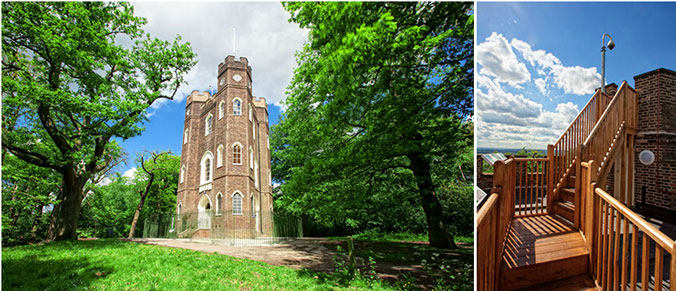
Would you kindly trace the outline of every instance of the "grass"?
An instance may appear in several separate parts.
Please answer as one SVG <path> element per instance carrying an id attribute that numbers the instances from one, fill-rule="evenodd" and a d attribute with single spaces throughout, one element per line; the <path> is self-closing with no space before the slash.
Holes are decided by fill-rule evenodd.
<path id="1" fill-rule="evenodd" d="M 106 240 L 57 242 L 45 245 L 35 245 L 2 248 L 2 288 L 8 290 L 217 290 L 372 290 L 392 290 L 396 287 L 379 281 L 359 280 L 343 282 L 326 275 L 304 270 L 298 271 L 287 267 L 273 266 L 260 262 L 217 254 L 209 254 L 195 251 L 124 242 L 113 239 Z"/>

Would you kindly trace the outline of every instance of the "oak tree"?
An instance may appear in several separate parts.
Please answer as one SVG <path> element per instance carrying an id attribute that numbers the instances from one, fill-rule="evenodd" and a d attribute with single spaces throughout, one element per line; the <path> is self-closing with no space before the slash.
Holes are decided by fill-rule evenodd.
<path id="1" fill-rule="evenodd" d="M 141 27 L 147 20 L 134 15 L 134 8 L 127 2 L 2 2 L 2 82 L 3 122 L 13 123 L 13 127 L 3 126 L 2 147 L 24 161 L 40 167 L 52 169 L 60 174 L 62 183 L 52 215 L 53 220 L 46 240 L 75 239 L 85 184 L 97 173 L 105 169 L 118 156 L 116 140 L 123 140 L 140 134 L 147 119 L 144 111 L 158 99 L 172 99 L 181 85 L 185 83 L 184 75 L 196 62 L 191 46 L 178 37 L 171 42 L 150 37 Z"/>
<path id="2" fill-rule="evenodd" d="M 432 168 L 439 163 L 451 163 L 458 152 L 472 144 L 471 131 L 466 120 L 472 110 L 473 60 L 473 19 L 471 3 L 436 2 L 402 3 L 370 2 L 328 3 L 292 2 L 283 5 L 291 14 L 290 20 L 309 30 L 309 40 L 297 57 L 298 65 L 285 101 L 288 108 L 272 136 L 274 143 L 273 162 L 275 178 L 282 182 L 280 201 L 293 209 L 317 217 L 321 216 L 322 208 L 340 208 L 340 201 L 351 200 L 368 201 L 359 197 L 373 196 L 372 187 L 384 175 L 393 175 L 403 179 L 402 185 L 412 185 L 425 214 L 430 245 L 448 248 L 455 246 L 437 194 L 439 185 L 432 178 Z"/>

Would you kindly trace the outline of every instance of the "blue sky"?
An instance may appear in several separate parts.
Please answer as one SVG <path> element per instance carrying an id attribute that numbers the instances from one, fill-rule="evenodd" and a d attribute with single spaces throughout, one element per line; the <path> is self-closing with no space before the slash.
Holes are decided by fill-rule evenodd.
<path id="1" fill-rule="evenodd" d="M 247 58 L 252 69 L 253 86 L 252 93 L 257 97 L 265 97 L 268 104 L 271 125 L 278 122 L 285 91 L 293 75 L 293 71 L 296 65 L 295 52 L 301 49 L 307 38 L 307 30 L 299 28 L 297 24 L 289 23 L 289 15 L 278 2 L 134 2 L 135 15 L 147 18 L 148 22 L 143 29 L 155 37 L 170 40 L 180 35 L 184 41 L 189 42 L 197 56 L 198 63 L 185 77 L 188 84 L 180 87 L 173 101 L 163 100 L 154 103 L 148 111 L 149 121 L 145 123 L 146 130 L 139 136 L 120 142 L 127 155 L 127 164 L 118 166 L 113 172 L 130 174 L 134 172 L 136 154 L 145 151 L 160 151 L 169 150 L 180 156 L 185 105 L 185 99 L 193 90 L 206 91 L 216 87 L 217 66 L 228 54 Z"/>
<path id="2" fill-rule="evenodd" d="M 620 84 L 624 79 L 633 87 L 633 76 L 662 67 L 676 70 L 676 3 L 492 3 L 478 2 L 477 7 L 477 47 L 475 51 L 477 60 L 476 131 L 477 147 L 519 148 L 524 147 L 542 149 L 555 141 L 593 94 L 593 89 L 600 87 L 601 59 L 601 37 L 605 32 L 612 36 L 616 44 L 615 49 L 606 53 L 606 83 Z"/>

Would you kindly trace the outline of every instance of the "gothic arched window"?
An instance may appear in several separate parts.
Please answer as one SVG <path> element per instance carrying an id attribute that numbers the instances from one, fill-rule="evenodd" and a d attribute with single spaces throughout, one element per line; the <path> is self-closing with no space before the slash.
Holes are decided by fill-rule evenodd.
<path id="1" fill-rule="evenodd" d="M 235 98 L 233 101 L 233 114 L 238 116 L 241 115 L 241 101 L 239 98 Z"/>
<path id="2" fill-rule="evenodd" d="M 216 215 L 219 215 L 219 217 L 222 213 L 222 194 L 220 192 L 217 194 L 216 201 Z"/>
<path id="3" fill-rule="evenodd" d="M 213 124 L 213 115 L 211 114 L 209 114 L 205 120 L 205 136 L 210 134 L 212 132 Z"/>
<path id="4" fill-rule="evenodd" d="M 237 192 L 235 192 L 232 196 L 232 214 L 235 215 L 242 215 L 242 197 L 241 193 Z"/>
<path id="5" fill-rule="evenodd" d="M 184 133 L 184 141 L 183 141 L 185 145 L 188 142 L 189 138 L 189 131 L 187 128 Z"/>
<path id="6" fill-rule="evenodd" d="M 222 144 L 218 146 L 217 151 L 217 167 L 222 167 L 223 165 L 223 148 L 224 148 Z"/>
<path id="7" fill-rule="evenodd" d="M 213 165 L 213 156 L 210 152 L 206 152 L 203 157 L 201 163 L 201 184 L 209 183 L 212 181 Z"/>
<path id="8" fill-rule="evenodd" d="M 225 110 L 225 102 L 223 101 L 222 100 L 219 104 L 219 121 L 222 117 L 223 118 Z"/>
<path id="9" fill-rule="evenodd" d="M 236 165 L 241 165 L 242 163 L 242 148 L 240 144 L 239 143 L 235 143 L 233 146 L 233 164 Z"/>
<path id="10" fill-rule="evenodd" d="M 180 183 L 183 183 L 185 179 L 185 166 L 182 166 L 180 172 Z"/>

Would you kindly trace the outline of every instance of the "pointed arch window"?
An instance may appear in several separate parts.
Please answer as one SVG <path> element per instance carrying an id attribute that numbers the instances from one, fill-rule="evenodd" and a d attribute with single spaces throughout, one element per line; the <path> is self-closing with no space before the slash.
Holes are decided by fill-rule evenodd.
<path id="1" fill-rule="evenodd" d="M 217 194 L 216 201 L 216 215 L 219 216 L 222 214 L 222 195 L 220 192 Z"/>
<path id="2" fill-rule="evenodd" d="M 201 163 L 201 184 L 204 184 L 212 182 L 213 164 L 213 156 L 210 152 L 206 152 L 203 157 Z"/>
<path id="3" fill-rule="evenodd" d="M 235 143 L 234 145 L 233 143 L 233 164 L 236 165 L 241 165 L 242 163 L 242 147 L 239 143 Z"/>
<path id="4" fill-rule="evenodd" d="M 209 114 L 205 120 L 205 136 L 208 135 L 212 132 L 213 126 L 213 115 L 211 114 Z"/>
<path id="5" fill-rule="evenodd" d="M 235 192 L 232 196 L 232 214 L 235 215 L 242 215 L 242 196 L 240 192 Z"/>
<path id="6" fill-rule="evenodd" d="M 222 144 L 218 146 L 217 151 L 217 167 L 222 167 L 223 165 L 223 150 L 224 148 Z"/>
<path id="7" fill-rule="evenodd" d="M 177 207 L 177 214 L 180 215 L 181 213 L 182 208 L 182 204 L 180 202 Z"/>
<path id="8" fill-rule="evenodd" d="M 180 173 L 180 183 L 184 183 L 185 177 L 185 166 L 184 164 L 181 168 Z"/>
<path id="9" fill-rule="evenodd" d="M 184 138 L 183 143 L 186 144 L 187 144 L 187 143 L 189 139 L 189 131 L 187 128 L 184 133 Z"/>
<path id="10" fill-rule="evenodd" d="M 254 217 L 256 213 L 255 210 L 255 200 L 253 195 L 252 194 L 250 201 L 251 207 L 250 205 L 251 209 L 251 213 L 252 217 Z"/>
<path id="11" fill-rule="evenodd" d="M 249 103 L 249 119 L 252 123 L 253 121 L 253 109 L 251 105 Z"/>
<path id="12" fill-rule="evenodd" d="M 239 116 L 242 114 L 241 101 L 239 98 L 234 98 L 233 103 L 233 115 Z"/>
<path id="13" fill-rule="evenodd" d="M 250 147 L 249 151 L 250 155 L 249 160 L 250 168 L 252 169 L 254 168 L 253 157 L 254 157 L 253 153 L 253 149 Z"/>
<path id="14" fill-rule="evenodd" d="M 223 118 L 225 111 L 225 102 L 223 101 L 222 100 L 219 104 L 219 120 Z"/>

